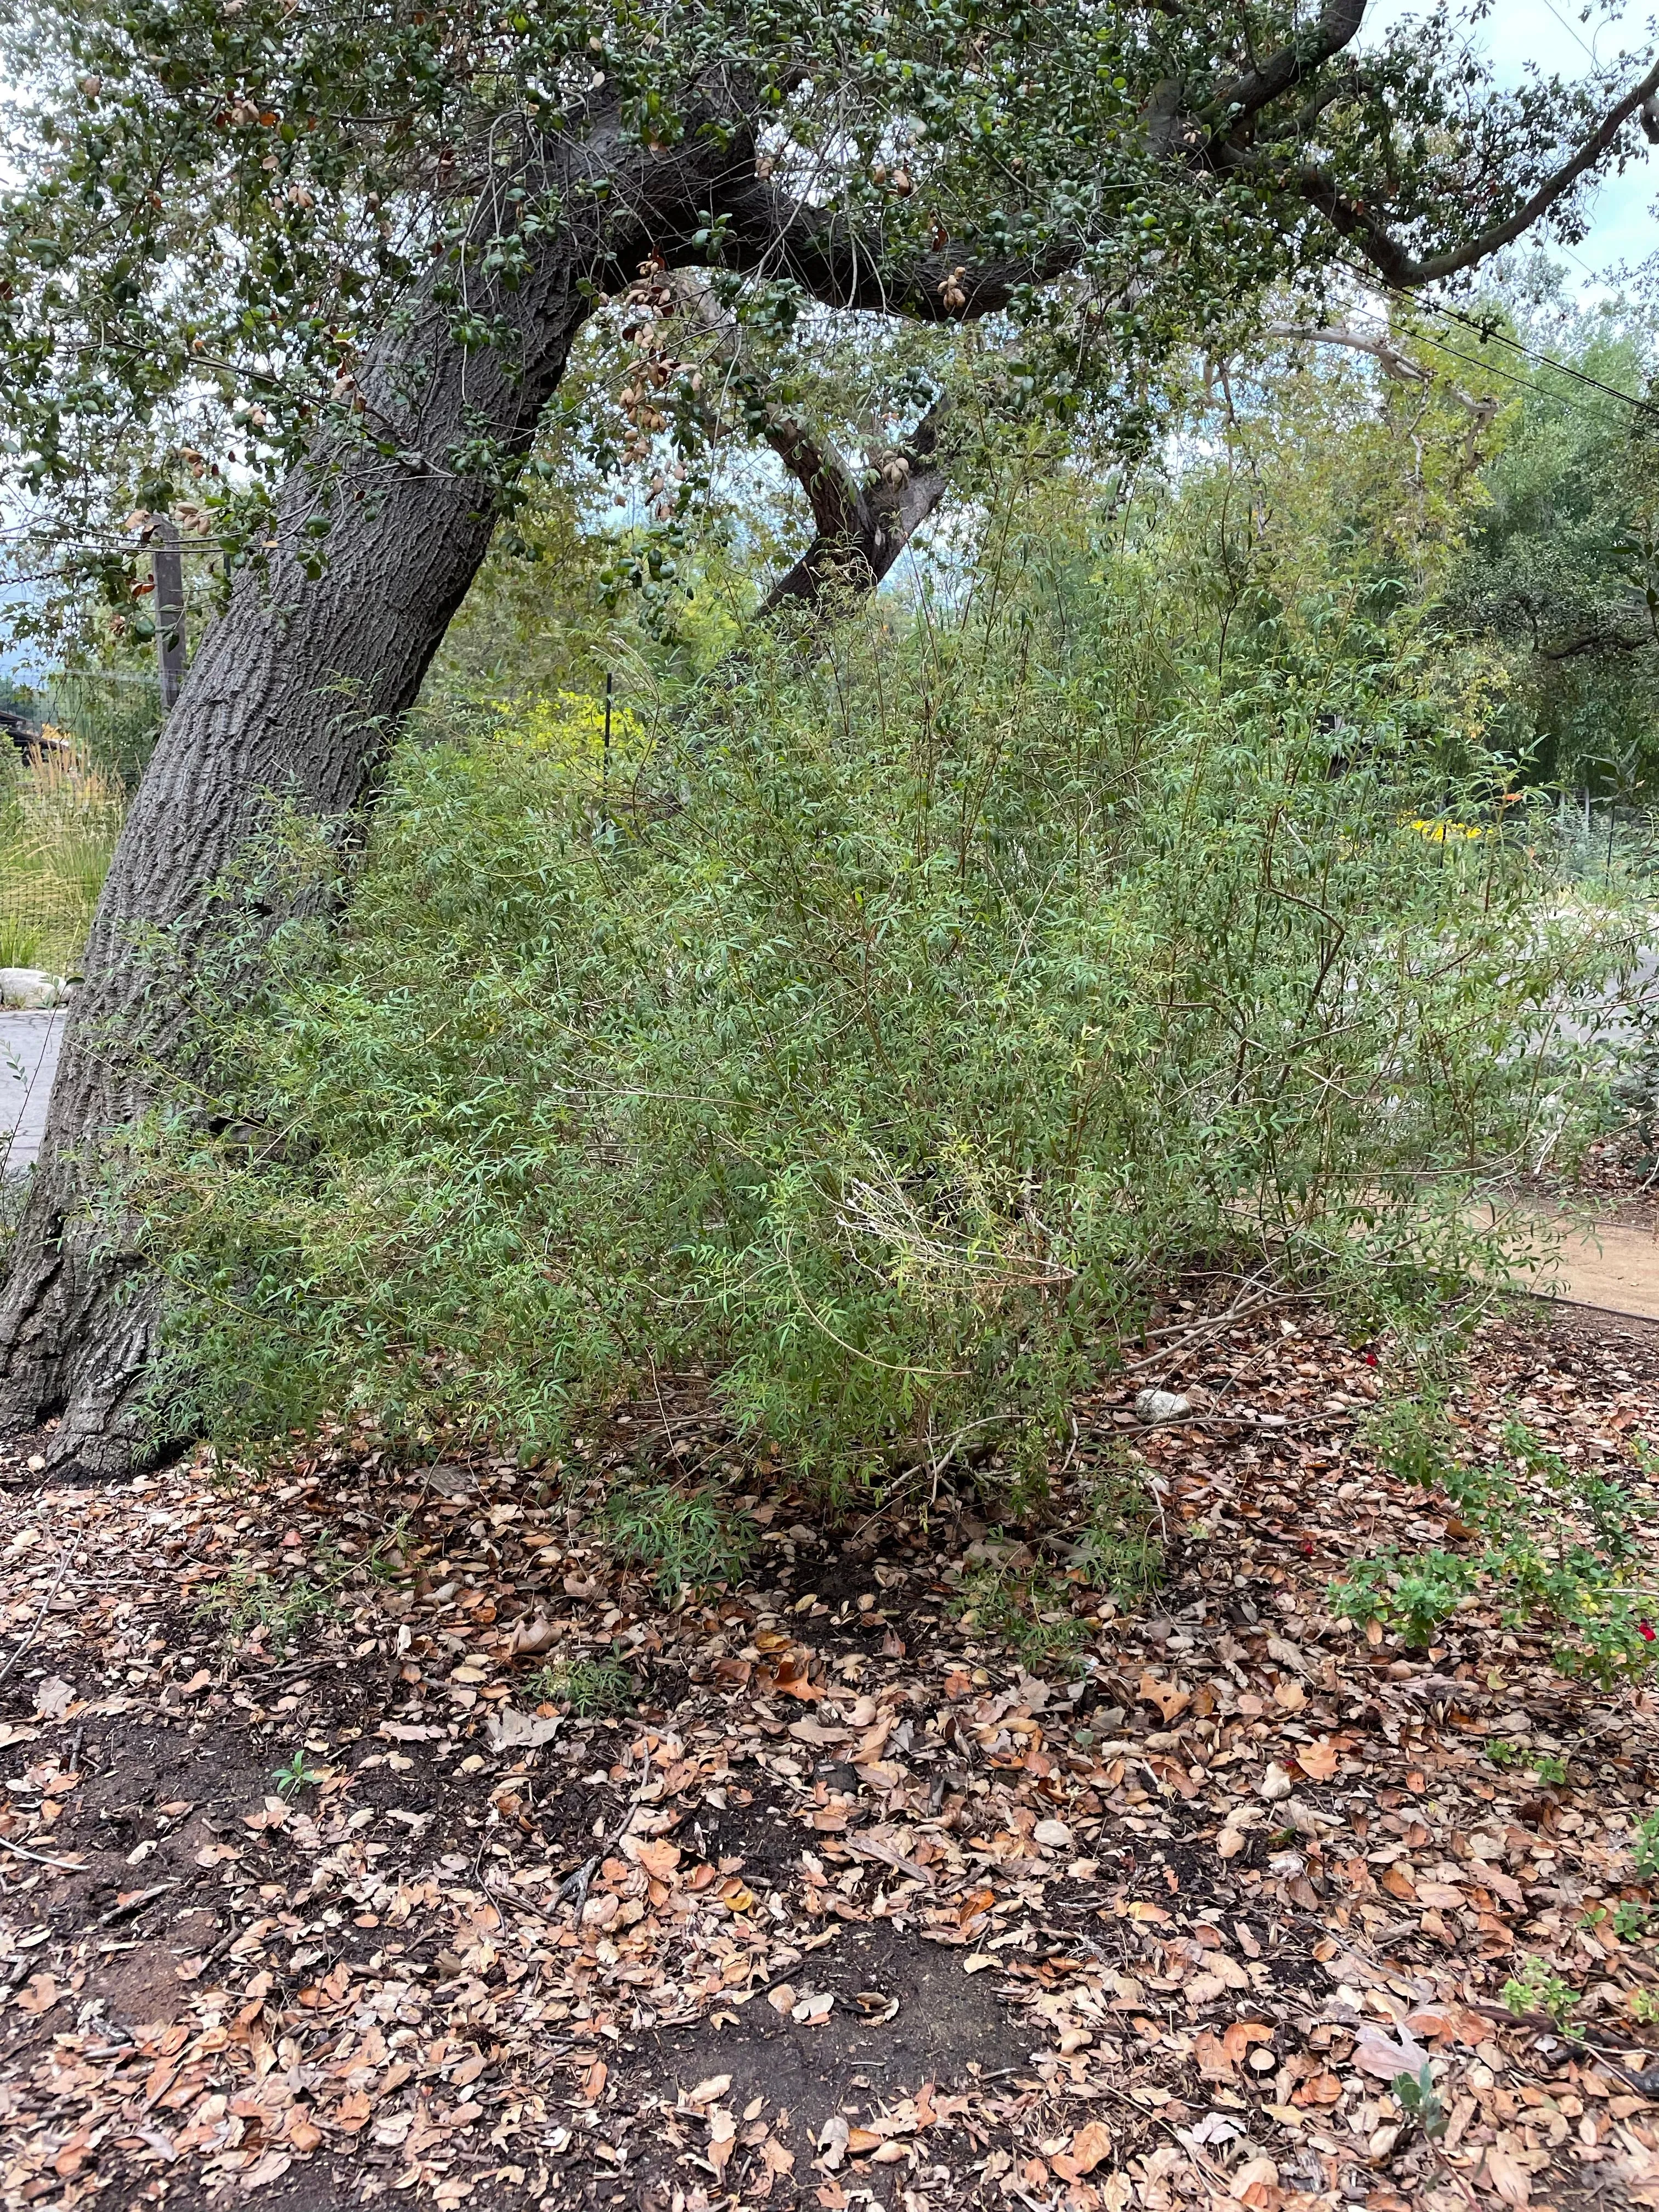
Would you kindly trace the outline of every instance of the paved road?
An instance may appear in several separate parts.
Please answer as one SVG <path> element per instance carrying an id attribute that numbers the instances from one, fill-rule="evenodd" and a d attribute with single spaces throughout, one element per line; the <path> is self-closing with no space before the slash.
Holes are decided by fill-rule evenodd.
<path id="1" fill-rule="evenodd" d="M 29 1167 L 38 1157 L 67 1010 L 58 1009 L 48 1012 L 0 1011 L 0 1173 L 16 1174 Z"/>

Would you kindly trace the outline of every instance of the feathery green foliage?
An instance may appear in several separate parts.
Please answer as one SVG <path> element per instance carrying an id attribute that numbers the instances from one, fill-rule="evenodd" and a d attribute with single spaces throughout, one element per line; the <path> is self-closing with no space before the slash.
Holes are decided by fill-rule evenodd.
<path id="1" fill-rule="evenodd" d="M 1186 651 L 1186 589 L 1148 547 L 1024 489 L 1005 509 L 960 597 L 901 627 L 861 615 L 809 666 L 779 646 L 699 695 L 689 720 L 653 733 L 618 719 L 605 761 L 592 707 L 486 714 L 399 750 L 341 936 L 218 1046 L 234 1145 L 193 1135 L 160 1146 L 139 1180 L 210 1424 L 222 1435 L 276 1434 L 340 1410 L 416 1435 L 444 1423 L 549 1449 L 577 1413 L 658 1364 L 708 1367 L 729 1413 L 832 1487 L 942 1468 L 1052 1431 L 1164 1268 L 1200 1251 L 1254 1257 L 1376 1320 L 1450 1290 L 1491 1258 L 1466 1218 L 1469 1182 L 1575 1113 L 1582 1082 L 1547 1012 L 1615 957 L 1614 917 L 1548 900 L 1546 864 L 1487 807 L 1466 701 L 1353 612 L 1245 624 L 1220 684 Z"/>
<path id="2" fill-rule="evenodd" d="M 715 1493 L 707 1489 L 681 1489 L 667 1483 L 619 1489 L 606 1500 L 602 1539 L 618 1559 L 651 1572 L 665 1601 L 672 1603 L 683 1592 L 704 1593 L 720 1581 L 736 1581 L 756 1546 L 753 1524 L 726 1513 Z"/>

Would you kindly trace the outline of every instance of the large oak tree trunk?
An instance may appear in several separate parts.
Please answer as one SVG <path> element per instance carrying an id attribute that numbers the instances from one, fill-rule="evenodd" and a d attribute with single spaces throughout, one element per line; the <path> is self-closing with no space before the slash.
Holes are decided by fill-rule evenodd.
<path id="1" fill-rule="evenodd" d="M 219 951 L 226 905 L 216 890 L 281 804 L 335 818 L 358 806 L 393 725 L 413 702 L 429 660 L 485 555 L 498 509 L 495 483 L 454 472 L 453 450 L 484 433 L 509 459 L 524 454 L 592 301 L 592 286 L 618 289 L 651 250 L 672 251 L 694 228 L 733 150 L 647 157 L 596 131 L 550 178 L 573 218 L 540 248 L 530 278 L 514 292 L 471 283 L 469 305 L 510 322 L 517 344 L 466 351 L 429 295 L 362 378 L 370 431 L 388 433 L 396 456 L 336 445 L 296 470 L 284 489 L 269 570 L 240 576 L 227 611 L 207 633 L 130 811 L 96 915 L 52 1094 L 46 1137 L 0 1304 L 0 1423 L 13 1431 L 59 1415 L 50 1460 L 97 1474 L 138 1465 L 173 1438 L 166 1407 L 144 1401 L 157 1351 L 158 1288 L 109 1189 L 125 1133 L 189 1075 L 191 979 Z M 308 519 L 330 514 L 325 573 L 305 575 Z"/>

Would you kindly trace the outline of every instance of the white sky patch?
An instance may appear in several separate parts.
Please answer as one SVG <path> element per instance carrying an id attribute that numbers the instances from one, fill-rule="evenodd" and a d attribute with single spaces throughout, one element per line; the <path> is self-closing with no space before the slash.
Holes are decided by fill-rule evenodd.
<path id="1" fill-rule="evenodd" d="M 1652 23 L 1634 11 L 1620 20 L 1606 7 L 1591 7 L 1588 21 L 1580 21 L 1582 0 L 1494 0 L 1489 15 L 1471 31 L 1471 46 L 1488 64 L 1499 86 L 1517 86 L 1532 67 L 1546 76 L 1580 77 L 1594 66 L 1611 63 L 1624 50 L 1650 57 L 1657 51 Z M 1608 272 L 1625 264 L 1638 264 L 1659 251 L 1659 218 L 1654 205 L 1659 185 L 1659 149 L 1650 149 L 1646 138 L 1632 134 L 1641 151 L 1620 175 L 1608 175 L 1600 185 L 1589 206 L 1590 232 L 1577 249 L 1549 248 L 1591 292 L 1603 289 Z M 1422 0 L 1373 0 L 1367 8 L 1365 37 L 1373 38 L 1403 20 L 1425 13 Z"/>

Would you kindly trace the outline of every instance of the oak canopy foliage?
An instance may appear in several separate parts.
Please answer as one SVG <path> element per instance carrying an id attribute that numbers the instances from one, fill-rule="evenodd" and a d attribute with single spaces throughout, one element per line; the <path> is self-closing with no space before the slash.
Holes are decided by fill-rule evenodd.
<path id="1" fill-rule="evenodd" d="M 1220 343 L 1269 286 L 1322 285 L 1357 254 L 1396 281 L 1456 271 L 1540 201 L 1564 237 L 1579 234 L 1574 162 L 1626 158 L 1645 80 L 1620 59 L 1575 86 L 1539 79 L 1497 94 L 1447 8 L 1362 45 L 1364 0 L 1188 12 L 1069 0 L 1010 7 L 961 0 L 639 6 L 318 5 L 315 0 L 99 0 L 99 5 L 13 5 L 3 24 L 15 185 L 0 213 L 0 404 L 9 490 L 31 519 L 23 556 L 118 596 L 145 518 L 168 508 L 235 562 L 259 556 L 271 526 L 273 487 L 306 455 L 317 470 L 311 552 L 323 559 L 340 453 L 357 454 L 348 496 L 373 501 L 377 475 L 436 467 L 477 481 L 481 499 L 507 500 L 533 436 L 490 411 L 439 453 L 420 445 L 421 349 L 377 387 L 364 368 L 425 300 L 453 344 L 513 371 L 526 342 L 513 306 L 549 241 L 583 218 L 593 296 L 635 274 L 606 258 L 646 194 L 653 244 L 670 264 L 704 264 L 786 318 L 805 301 L 939 320 L 1006 312 L 1032 333 L 1047 392 L 1101 394 L 1126 436 L 1145 428 L 1156 369 L 1179 343 Z"/>

